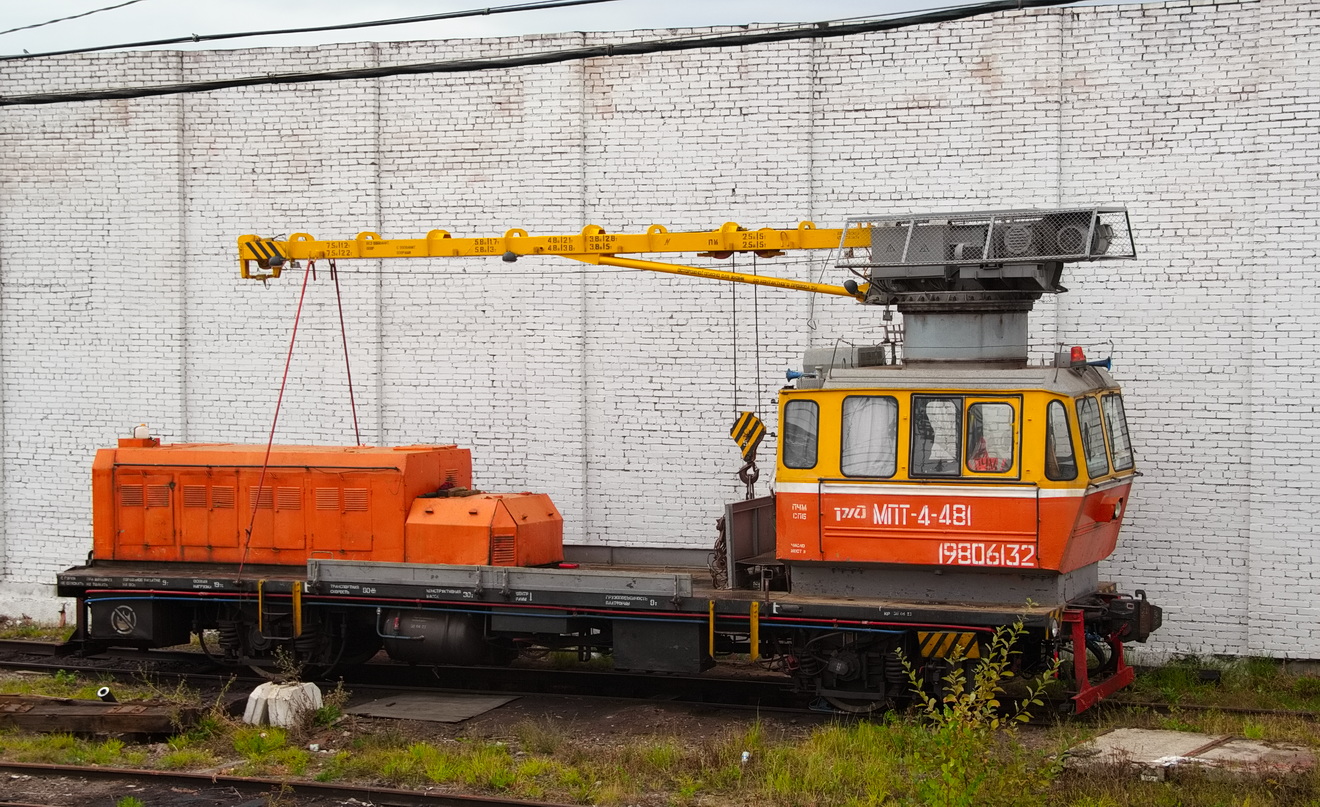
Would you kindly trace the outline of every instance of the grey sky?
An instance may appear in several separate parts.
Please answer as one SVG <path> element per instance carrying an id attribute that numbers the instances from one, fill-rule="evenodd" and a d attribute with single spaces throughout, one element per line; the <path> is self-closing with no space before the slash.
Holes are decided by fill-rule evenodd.
<path id="1" fill-rule="evenodd" d="M 905 12 L 968 3 L 974 0 L 689 0 L 618 0 L 596 5 L 351 31 L 255 38 L 173 47 L 177 49 L 298 46 L 332 42 L 437 39 L 569 31 L 619 30 L 771 22 L 815 21 Z M 521 0 L 332 0 L 144 0 L 133 5 L 61 23 L 0 36 L 0 54 L 47 51 L 181 36 L 309 26 L 411 16 L 512 4 Z M 0 30 L 41 22 L 115 4 L 124 0 L 0 0 Z"/>

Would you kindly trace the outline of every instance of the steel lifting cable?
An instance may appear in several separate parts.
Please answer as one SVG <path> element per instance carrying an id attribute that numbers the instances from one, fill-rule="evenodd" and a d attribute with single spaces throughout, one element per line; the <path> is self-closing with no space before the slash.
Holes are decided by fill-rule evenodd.
<path id="1" fill-rule="evenodd" d="M 336 263 L 334 259 L 329 259 L 330 273 L 334 281 L 341 331 L 347 378 L 348 390 L 355 434 L 356 445 L 362 445 L 351 372 L 351 368 L 342 301 L 342 297 Z"/>
<path id="2" fill-rule="evenodd" d="M 760 346 L 761 342 L 759 327 L 759 285 L 753 285 L 754 336 L 755 340 L 754 352 L 756 371 L 756 399 L 753 409 L 757 416 L 761 416 L 761 411 L 763 388 Z M 753 252 L 752 262 L 753 276 L 759 275 L 756 254 Z"/>
<path id="3" fill-rule="evenodd" d="M 305 271 L 294 321 L 281 384 L 273 416 L 266 449 L 256 491 L 256 496 L 251 505 L 251 519 L 246 531 L 242 557 L 237 572 L 241 575 L 249 552 L 251 539 L 268 469 L 279 414 L 287 384 L 297 332 L 304 304 L 307 287 L 315 265 L 315 260 L 309 260 Z"/>
<path id="4" fill-rule="evenodd" d="M 731 410 L 734 417 L 738 417 L 739 411 L 738 397 L 739 391 L 738 366 L 738 332 L 737 309 L 737 294 L 738 284 L 730 282 L 729 285 L 731 293 L 731 317 L 733 385 Z M 736 254 L 731 259 L 731 271 L 736 271 Z"/>

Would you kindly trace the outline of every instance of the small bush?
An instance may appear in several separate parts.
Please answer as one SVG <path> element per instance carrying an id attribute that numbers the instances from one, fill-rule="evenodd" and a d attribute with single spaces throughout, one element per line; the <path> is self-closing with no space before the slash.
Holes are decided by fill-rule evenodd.
<path id="1" fill-rule="evenodd" d="M 1294 691 L 1299 695 L 1305 697 L 1313 697 L 1320 696 L 1320 678 L 1309 676 L 1299 676 L 1294 683 Z"/>
<path id="2" fill-rule="evenodd" d="M 287 734 L 283 729 L 275 727 L 242 727 L 233 733 L 232 742 L 234 750 L 248 760 L 257 761 L 287 746 Z"/>
<path id="3" fill-rule="evenodd" d="M 564 745 L 568 738 L 563 730 L 548 718 L 536 721 L 524 721 L 514 726 L 514 733 L 524 750 L 531 753 L 546 754 L 554 754 Z"/>
<path id="4" fill-rule="evenodd" d="M 169 770 L 182 770 L 214 766 L 216 762 L 215 755 L 206 749 L 186 748 L 177 748 L 165 754 L 160 760 L 160 767 Z"/>
<path id="5" fill-rule="evenodd" d="M 337 683 L 334 689 L 324 693 L 321 707 L 314 711 L 312 715 L 312 724 L 317 727 L 329 727 L 341 719 L 344 714 L 343 710 L 351 698 L 351 693 L 345 689 L 342 677 Z"/>

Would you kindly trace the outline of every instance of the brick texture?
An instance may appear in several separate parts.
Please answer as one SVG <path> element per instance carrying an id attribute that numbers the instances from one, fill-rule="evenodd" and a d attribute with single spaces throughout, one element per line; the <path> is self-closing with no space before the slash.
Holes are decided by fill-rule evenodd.
<path id="1" fill-rule="evenodd" d="M 1320 553 L 1318 543 L 1320 304 L 1316 283 L 1320 97 L 1320 6 L 1305 0 L 1176 0 L 1167 3 L 1047 9 L 833 40 L 602 59 L 515 70 L 228 90 L 174 97 L 0 109 L 0 609 L 53 613 L 48 582 L 90 548 L 89 468 L 93 451 L 145 420 L 166 440 L 262 442 L 270 424 L 300 284 L 294 273 L 267 285 L 238 280 L 232 245 L 240 233 L 415 237 L 437 227 L 462 236 L 572 232 L 591 222 L 617 233 L 648 227 L 791 226 L 803 218 L 838 227 L 847 216 L 952 209 L 1123 203 L 1130 208 L 1140 259 L 1081 267 L 1064 280 L 1073 292 L 1037 306 L 1032 339 L 1037 357 L 1072 343 L 1115 358 L 1143 471 L 1124 540 L 1104 571 L 1128 590 L 1144 588 L 1167 612 L 1153 650 L 1320 658 Z M 570 541 L 612 545 L 707 547 L 723 503 L 741 494 L 729 422 L 744 407 L 772 415 L 775 390 L 804 347 L 876 342 L 884 330 L 877 312 L 844 301 L 528 258 L 511 265 L 496 260 L 357 262 L 339 267 L 363 439 L 370 443 L 454 442 L 471 447 L 482 488 L 549 491 L 564 512 Z M 254 74 L 412 63 L 612 42 L 613 34 L 565 34 L 517 38 L 213 52 L 147 52 L 44 59 L 0 65 L 4 94 L 142 85 Z M 310 287 L 278 433 L 281 442 L 353 442 L 334 289 L 323 270 Z M 738 262 L 737 268 L 806 279 L 843 279 L 824 254 Z M 688 32 L 631 32 L 644 39 Z"/>

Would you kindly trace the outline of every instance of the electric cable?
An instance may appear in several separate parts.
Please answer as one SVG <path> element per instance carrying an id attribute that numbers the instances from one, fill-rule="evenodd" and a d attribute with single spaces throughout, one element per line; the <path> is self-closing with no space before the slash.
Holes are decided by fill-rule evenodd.
<path id="1" fill-rule="evenodd" d="M 823 22 L 791 27 L 660 40 L 647 40 L 480 59 L 468 59 L 315 72 L 264 75 L 140 87 L 58 93 L 44 93 L 0 97 L 0 106 L 23 106 L 99 100 L 128 99 L 202 92 L 241 87 L 368 79 L 407 75 L 465 73 L 535 66 L 598 58 L 733 47 L 810 39 L 833 38 L 900 29 L 920 25 L 952 21 L 987 14 L 1031 8 L 1071 5 L 1082 0 L 993 0 L 989 2 L 904 16 L 837 25 Z"/>
<path id="2" fill-rule="evenodd" d="M 80 13 L 39 23 L 31 24 L 0 31 L 0 36 L 20 31 L 33 29 L 88 16 L 98 13 L 122 8 L 144 0 L 128 0 L 119 4 L 95 9 Z M 43 54 L 29 54 L 34 56 Z"/>
<path id="3" fill-rule="evenodd" d="M 390 19 L 307 27 L 212 34 L 197 34 L 161 39 L 51 51 L 0 56 L 1 61 L 96 52 L 108 50 L 128 49 L 187 43 L 192 43 L 267 36 L 322 32 L 399 25 L 528 11 L 542 10 L 617 1 L 613 0 L 538 0 L 534 2 Z M 130 0 L 126 5 L 142 0 Z"/>

